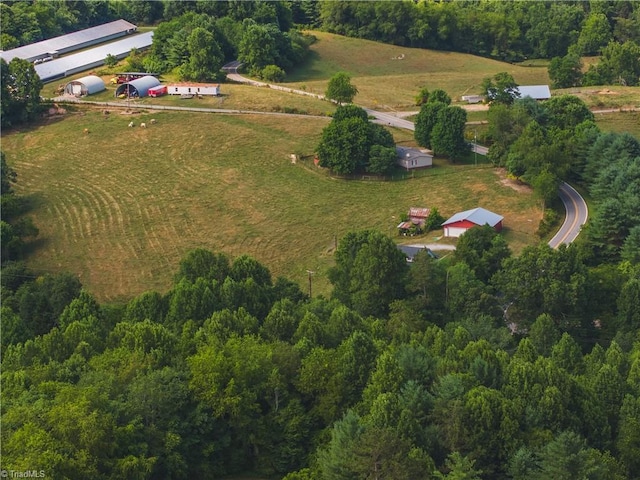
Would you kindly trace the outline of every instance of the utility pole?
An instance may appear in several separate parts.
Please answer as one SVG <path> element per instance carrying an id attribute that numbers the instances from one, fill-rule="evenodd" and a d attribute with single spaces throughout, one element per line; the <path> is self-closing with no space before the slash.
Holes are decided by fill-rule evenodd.
<path id="1" fill-rule="evenodd" d="M 127 95 L 127 113 L 130 109 L 130 88 L 129 79 L 130 79 L 129 75 L 126 75 L 126 79 L 127 89 L 126 87 Z"/>
<path id="2" fill-rule="evenodd" d="M 474 129 L 474 161 L 476 168 L 477 166 L 477 147 L 478 149 L 477 140 L 477 129 Z"/>
<path id="3" fill-rule="evenodd" d="M 309 287 L 309 297 L 311 300 L 312 296 L 312 276 L 315 272 L 311 270 L 307 270 L 308 275 Z"/>

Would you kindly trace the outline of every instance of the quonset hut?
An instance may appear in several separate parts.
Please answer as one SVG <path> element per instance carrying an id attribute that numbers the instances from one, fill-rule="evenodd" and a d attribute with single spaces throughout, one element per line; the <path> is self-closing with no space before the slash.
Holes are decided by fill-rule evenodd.
<path id="1" fill-rule="evenodd" d="M 65 95 L 73 95 L 77 97 L 94 94 L 102 91 L 106 89 L 104 81 L 99 77 L 94 75 L 90 75 L 74 80 L 73 80 L 66 84 L 64 91 Z"/>
<path id="2" fill-rule="evenodd" d="M 149 75 L 143 77 L 127 82 L 120 84 L 117 88 L 115 94 L 116 97 L 123 95 L 131 97 L 146 97 L 150 88 L 160 85 L 160 81 L 156 77 Z"/>

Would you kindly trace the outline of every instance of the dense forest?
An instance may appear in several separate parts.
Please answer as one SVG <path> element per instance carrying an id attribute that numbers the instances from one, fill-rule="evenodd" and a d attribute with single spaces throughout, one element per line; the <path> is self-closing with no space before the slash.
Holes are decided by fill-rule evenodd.
<path id="1" fill-rule="evenodd" d="M 477 228 L 462 236 L 455 257 L 439 260 L 420 254 L 410 268 L 392 240 L 375 231 L 354 232 L 340 240 L 331 277 L 335 289 L 332 298 L 309 298 L 291 281 L 273 278 L 267 268 L 246 255 L 233 259 L 204 250 L 194 250 L 181 263 L 172 289 L 164 295 L 148 291 L 123 306 L 99 305 L 72 275 L 60 274 L 29 279 L 28 272 L 15 268 L 2 274 L 2 439 L 3 469 L 21 470 L 42 469 L 52 478 L 218 478 L 222 475 L 252 470 L 266 477 L 297 479 L 538 478 L 638 479 L 640 443 L 640 267 L 637 257 L 615 264 L 588 265 L 585 252 L 577 246 L 553 250 L 545 245 L 531 247 L 513 257 L 501 236 L 487 228 Z"/>
<path id="2" fill-rule="evenodd" d="M 20 178 L 1 154 L 1 427 L 2 470 L 35 471 L 56 479 L 152 479 L 213 478 L 242 473 L 289 480 L 330 479 L 640 479 L 640 141 L 630 135 L 601 132 L 583 102 L 562 94 L 542 104 L 509 96 L 491 105 L 486 139 L 491 163 L 532 184 L 545 205 L 552 208 L 558 183 L 567 179 L 590 195 L 590 222 L 576 244 L 555 250 L 541 243 L 514 255 L 501 235 L 488 228 L 474 228 L 460 238 L 454 255 L 439 259 L 420 253 L 410 265 L 390 237 L 373 230 L 354 231 L 339 240 L 329 278 L 334 288 L 330 297 L 309 295 L 290 279 L 273 277 L 268 267 L 245 255 L 236 258 L 202 249 L 191 250 L 182 260 L 168 293 L 146 292 L 121 305 L 98 303 L 73 274 L 33 272 L 22 262 L 39 230 L 24 214 L 28 203 L 14 192 Z M 159 27 L 150 53 L 133 61 L 186 76 L 217 75 L 223 60 L 243 58 L 256 75 L 279 75 L 303 60 L 309 40 L 295 26 L 307 26 L 401 45 L 464 51 L 508 60 L 557 57 L 556 68 L 576 55 L 606 54 L 615 45 L 638 45 L 640 8 L 633 2 L 301 2 L 123 2 L 2 2 L 2 44 L 5 49 L 118 18 Z M 340 108 L 324 136 L 323 161 L 342 169 L 344 160 L 334 142 L 352 130 L 368 147 L 355 169 L 384 170 L 391 145 L 388 133 L 370 125 L 357 107 Z M 41 87 L 30 65 L 2 63 L 2 117 L 17 122 L 30 122 L 38 108 L 32 101 Z M 432 143 L 436 122 L 456 115 L 443 92 L 431 93 L 431 103 L 425 98 L 416 130 L 422 143 Z M 547 208 L 541 230 L 557 224 L 555 209 Z M 513 80 L 501 75 L 488 81 L 486 87 Z M 206 43 L 208 55 L 194 55 Z"/>

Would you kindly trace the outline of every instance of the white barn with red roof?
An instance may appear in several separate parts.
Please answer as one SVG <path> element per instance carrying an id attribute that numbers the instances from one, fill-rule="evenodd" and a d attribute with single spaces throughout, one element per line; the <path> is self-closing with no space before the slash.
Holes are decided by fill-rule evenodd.
<path id="1" fill-rule="evenodd" d="M 444 236 L 457 238 L 471 228 L 478 226 L 488 225 L 492 227 L 499 233 L 502 229 L 503 217 L 485 209 L 479 207 L 474 209 L 457 213 L 443 223 L 444 232 Z"/>

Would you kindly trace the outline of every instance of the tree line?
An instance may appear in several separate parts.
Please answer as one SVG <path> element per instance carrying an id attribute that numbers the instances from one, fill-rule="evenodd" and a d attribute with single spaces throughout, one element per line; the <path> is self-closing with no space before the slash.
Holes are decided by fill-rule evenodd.
<path id="1" fill-rule="evenodd" d="M 527 1 L 517 2 L 497 2 L 481 0 L 472 2 L 437 2 L 433 1 L 411 2 L 320 2 L 320 28 L 333 33 L 410 47 L 462 52 L 514 62 L 530 59 L 552 59 L 548 72 L 555 89 L 586 85 L 616 84 L 634 86 L 640 84 L 640 8 L 636 2 L 622 1 L 602 1 L 576 2 L 568 1 L 546 2 Z M 600 62 L 591 65 L 585 73 L 581 57 L 601 55 Z"/>
<path id="2" fill-rule="evenodd" d="M 519 61 L 529 58 L 551 58 L 566 55 L 574 44 L 579 55 L 595 55 L 610 42 L 640 41 L 640 10 L 635 2 L 624 1 L 554 2 L 496 2 L 480 0 L 475 2 L 329 2 L 320 2 L 320 28 L 335 33 L 405 46 L 464 52 L 511 61 Z"/>

